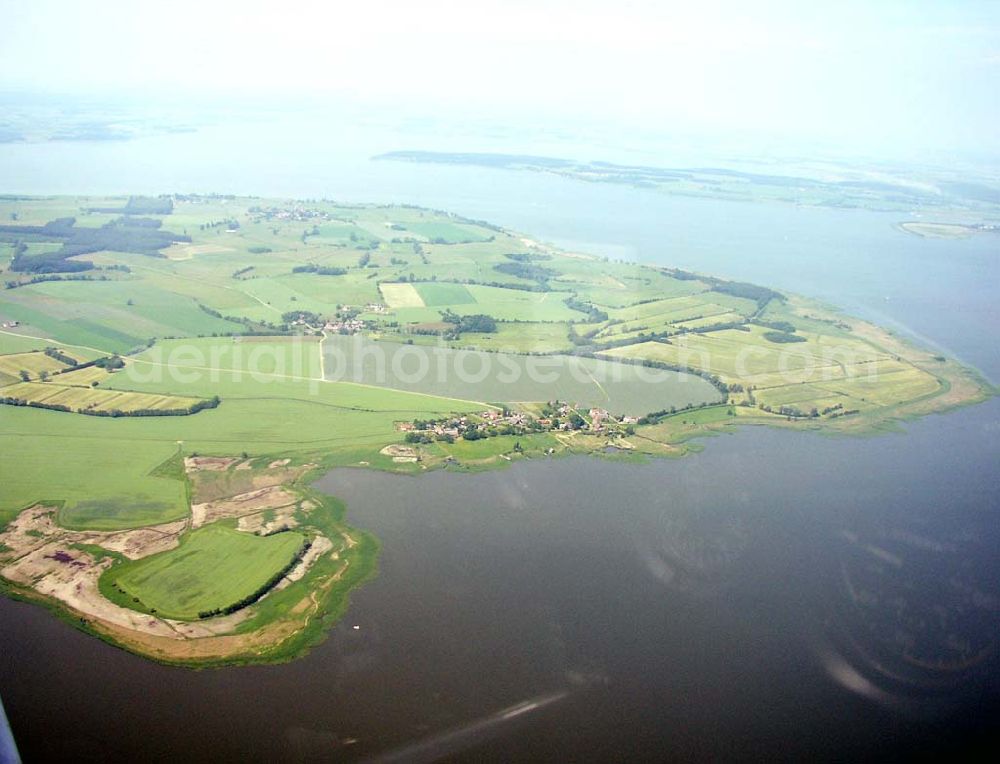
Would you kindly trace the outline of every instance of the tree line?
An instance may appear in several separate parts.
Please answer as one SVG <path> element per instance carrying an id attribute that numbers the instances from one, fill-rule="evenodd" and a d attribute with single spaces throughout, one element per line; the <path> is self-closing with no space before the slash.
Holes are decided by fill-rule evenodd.
<path id="1" fill-rule="evenodd" d="M 300 562 L 311 547 L 313 542 L 309 539 L 305 539 L 302 545 L 291 560 L 252 593 L 241 599 L 225 607 L 202 611 L 197 614 L 200 619 L 209 618 L 218 615 L 227 615 L 253 604 L 259 600 L 272 589 Z"/>

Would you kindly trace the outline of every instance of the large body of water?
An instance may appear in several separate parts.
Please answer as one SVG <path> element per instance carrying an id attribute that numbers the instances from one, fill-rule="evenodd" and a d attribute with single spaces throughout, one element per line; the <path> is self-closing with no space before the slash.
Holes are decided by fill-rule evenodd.
<path id="1" fill-rule="evenodd" d="M 848 758 L 948 752 L 996 742 L 1000 686 L 996 639 L 1000 625 L 1000 479 L 1000 401 L 906 424 L 905 432 L 851 440 L 754 428 L 706 441 L 706 452 L 683 460 L 628 465 L 588 458 L 530 462 L 498 473 L 404 478 L 351 470 L 333 471 L 319 485 L 347 501 L 350 521 L 382 539 L 381 575 L 356 593 L 345 620 L 308 657 L 285 666 L 196 672 L 157 666 L 85 636 L 36 607 L 0 599 L 0 691 L 20 744 L 30 758 L 61 755 L 99 759 L 253 758 L 315 760 L 377 756 L 495 758 Z M 997 238 L 926 241 L 896 231 L 897 215 L 680 199 L 650 192 L 505 171 L 368 162 L 368 155 L 397 148 L 441 148 L 351 132 L 287 134 L 260 124 L 123 143 L 0 145 L 3 192 L 60 193 L 207 191 L 417 203 L 484 218 L 569 247 L 731 276 L 818 297 L 918 336 L 1000 379 Z"/>

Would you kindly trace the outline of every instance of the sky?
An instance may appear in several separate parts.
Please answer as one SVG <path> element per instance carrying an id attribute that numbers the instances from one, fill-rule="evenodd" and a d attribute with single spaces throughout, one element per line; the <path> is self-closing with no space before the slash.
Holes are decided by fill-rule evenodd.
<path id="1" fill-rule="evenodd" d="M 333 101 L 344 96 L 407 110 L 445 110 L 505 114 L 510 120 L 595 120 L 652 130 L 757 135 L 821 141 L 875 151 L 885 146 L 996 152 L 1000 105 L 1000 2 L 844 1 L 834 3 L 766 1 L 606 2 L 546 0 L 384 2 L 255 2 L 106 0 L 100 3 L 0 0 L 0 90 L 105 93 L 120 91 L 145 96 L 225 94 L 266 100 L 275 95 Z"/>

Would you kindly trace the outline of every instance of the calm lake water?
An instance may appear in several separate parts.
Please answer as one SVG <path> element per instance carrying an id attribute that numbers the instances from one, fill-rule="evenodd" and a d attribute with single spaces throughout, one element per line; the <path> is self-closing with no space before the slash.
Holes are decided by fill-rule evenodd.
<path id="1" fill-rule="evenodd" d="M 1000 628 L 1000 482 L 997 478 L 1000 400 L 906 425 L 903 433 L 847 439 L 753 428 L 706 441 L 702 455 L 635 466 L 592 458 L 539 460 L 491 474 L 396 477 L 356 470 L 335 470 L 318 485 L 347 501 L 350 522 L 374 532 L 383 542 L 379 577 L 357 591 L 344 621 L 308 657 L 285 666 L 195 672 L 156 666 L 77 632 L 39 608 L 0 599 L 0 692 L 26 759 L 318 759 L 396 756 L 405 759 L 727 758 L 838 759 L 944 753 L 997 742 L 1000 678 L 995 640 Z M 924 338 L 998 379 L 998 239 L 928 242 L 893 229 L 906 216 L 678 199 L 644 191 L 500 171 L 367 162 L 364 156 L 396 148 L 438 148 L 365 135 L 325 136 L 314 129 L 278 142 L 278 126 L 252 125 L 124 143 L 0 146 L 5 192 L 216 191 L 418 203 L 490 220 L 575 248 L 749 279 L 824 299 Z"/>

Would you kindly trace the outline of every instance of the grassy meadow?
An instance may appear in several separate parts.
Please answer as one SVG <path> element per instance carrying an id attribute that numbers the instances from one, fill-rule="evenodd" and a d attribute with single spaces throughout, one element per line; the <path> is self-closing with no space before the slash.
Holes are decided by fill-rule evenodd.
<path id="1" fill-rule="evenodd" d="M 166 618 L 181 620 L 196 620 L 201 612 L 223 609 L 253 594 L 289 563 L 302 546 L 305 538 L 302 534 L 288 531 L 265 537 L 242 533 L 218 523 L 192 531 L 183 537 L 177 548 L 135 561 L 126 562 L 113 567 L 105 574 L 108 579 L 103 585 L 120 588 L 126 596 L 138 599 L 139 608 Z"/>

